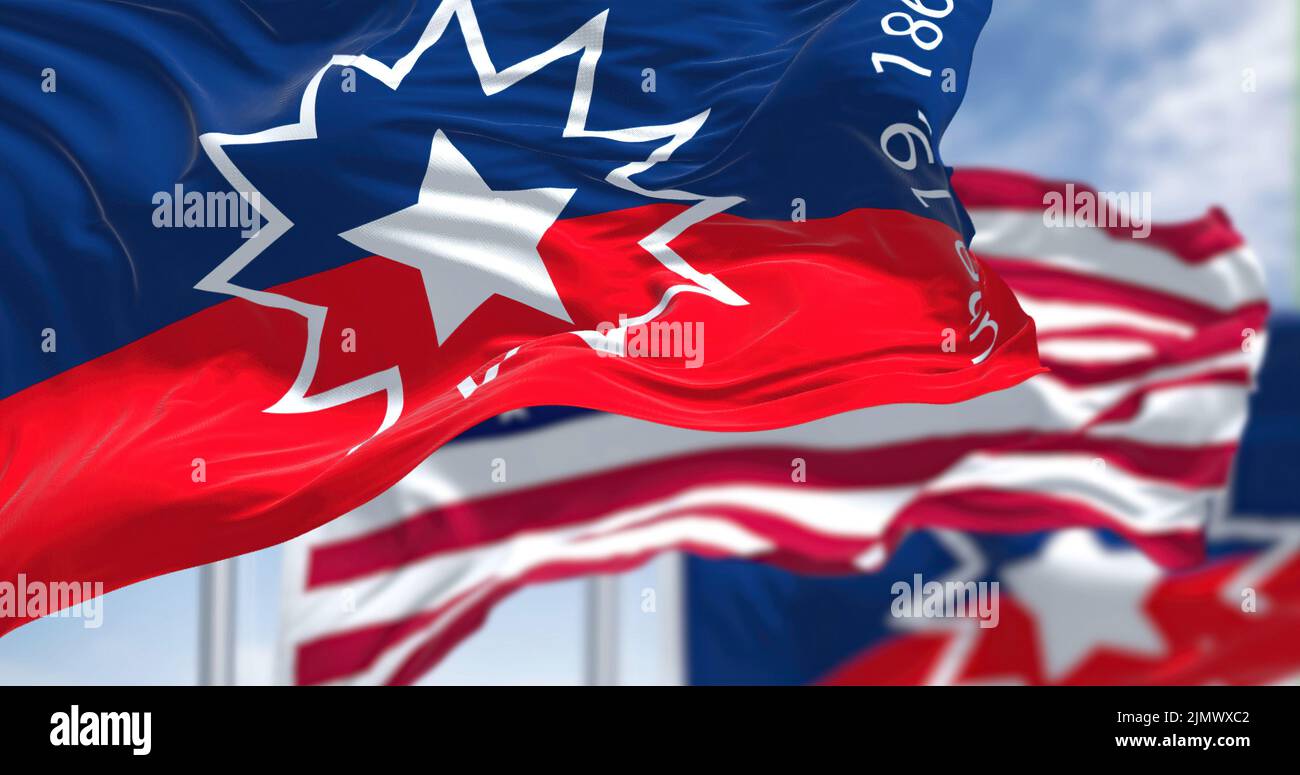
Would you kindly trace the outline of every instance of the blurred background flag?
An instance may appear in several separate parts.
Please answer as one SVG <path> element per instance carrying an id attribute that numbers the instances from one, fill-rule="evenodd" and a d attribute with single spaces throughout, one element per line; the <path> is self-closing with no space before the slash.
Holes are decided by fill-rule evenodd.
<path id="1" fill-rule="evenodd" d="M 909 529 L 923 527 L 1037 534 L 1050 528 L 1092 526 L 1139 547 L 1126 561 L 1149 579 L 1159 566 L 1189 566 L 1203 557 L 1205 523 L 1228 480 L 1263 344 L 1267 302 L 1259 267 L 1221 211 L 1175 225 L 1130 223 L 1123 229 L 1048 222 L 1043 207 L 1052 194 L 1083 202 L 1092 189 L 1005 172 L 967 171 L 952 178 L 978 230 L 975 245 L 982 259 L 1003 274 L 1042 332 L 1041 358 L 1054 371 L 1007 390 L 953 406 L 902 405 L 867 409 L 784 430 L 745 434 L 691 432 L 614 416 L 551 408 L 503 415 L 464 434 L 379 498 L 293 542 L 287 550 L 280 658 L 283 679 L 304 684 L 343 682 L 408 683 L 417 680 L 481 623 L 495 603 L 525 584 L 630 568 L 665 550 L 684 550 L 700 557 L 760 559 L 788 570 L 848 574 L 888 570 L 825 583 L 883 585 L 900 566 L 942 573 L 954 554 L 933 538 L 913 537 L 887 566 L 889 551 Z M 691 676 L 707 682 L 732 675 L 708 676 L 699 627 L 706 614 L 717 630 L 748 638 L 754 623 L 712 606 L 691 606 Z M 1086 532 L 1061 534 L 1056 556 L 1105 548 Z M 689 579 L 692 602 L 713 582 L 699 580 L 714 572 L 694 561 Z M 946 540 L 974 559 L 978 546 L 967 536 L 948 531 Z M 859 605 L 887 604 L 888 596 L 851 591 Z M 760 598 L 777 619 L 789 612 Z M 798 640 L 791 648 L 821 648 Z"/>
<path id="2" fill-rule="evenodd" d="M 694 683 L 834 683 L 909 684 L 951 683 L 1250 684 L 1293 681 L 1300 677 L 1300 423 L 1293 403 L 1300 387 L 1293 365 L 1300 359 L 1300 318 L 1273 319 L 1268 353 L 1238 461 L 1233 490 L 1222 502 L 1209 526 L 1209 557 L 1205 563 L 1179 572 L 1164 571 L 1110 531 L 1077 529 L 1013 536 L 972 535 L 949 531 L 924 531 L 909 537 L 881 573 L 830 578 L 803 576 L 754 563 L 687 558 L 687 679 Z M 902 618 L 892 615 L 893 584 L 913 581 L 916 574 L 936 582 L 999 582 L 998 626 L 982 629 L 974 619 Z"/>

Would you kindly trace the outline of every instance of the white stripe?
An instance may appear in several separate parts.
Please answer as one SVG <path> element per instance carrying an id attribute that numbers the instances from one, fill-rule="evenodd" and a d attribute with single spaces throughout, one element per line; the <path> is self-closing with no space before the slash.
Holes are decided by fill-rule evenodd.
<path id="1" fill-rule="evenodd" d="M 1122 363 L 1150 358 L 1156 354 L 1155 348 L 1145 340 L 1133 338 L 1103 337 L 1057 339 L 1039 340 L 1039 356 L 1047 360 L 1084 365 Z"/>
<path id="2" fill-rule="evenodd" d="M 1169 335 L 1191 340 L 1197 330 L 1195 326 L 1176 320 L 1110 304 L 1055 301 L 1040 299 L 1018 291 L 1015 296 L 1024 311 L 1033 318 L 1039 334 L 1057 333 L 1096 326 L 1123 326 L 1154 334 Z"/>
<path id="3" fill-rule="evenodd" d="M 1089 429 L 1088 435 L 1094 437 L 1123 438 L 1157 445 L 1194 446 L 1235 443 L 1239 440 L 1247 420 L 1250 389 L 1244 386 L 1234 388 L 1222 385 L 1204 384 L 1174 387 L 1150 393 L 1143 401 L 1135 417 L 1129 420 L 1100 423 Z"/>
<path id="4" fill-rule="evenodd" d="M 1198 264 L 1190 264 L 1163 250 L 1141 240 L 1111 237 L 1105 230 L 1094 228 L 1048 228 L 1040 211 L 984 209 L 970 211 L 977 233 L 970 246 L 974 252 L 1032 262 L 1134 284 L 1165 293 L 1180 296 L 1220 310 L 1231 310 L 1246 303 L 1264 300 L 1267 296 L 1262 270 L 1252 252 L 1244 247 L 1229 251 Z"/>

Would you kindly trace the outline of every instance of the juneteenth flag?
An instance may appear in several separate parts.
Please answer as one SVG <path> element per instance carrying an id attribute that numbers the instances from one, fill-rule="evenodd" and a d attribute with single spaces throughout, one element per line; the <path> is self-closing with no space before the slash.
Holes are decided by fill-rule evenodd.
<path id="1" fill-rule="evenodd" d="M 100 582 L 107 588 L 282 542 L 379 495 L 451 437 L 491 417 L 535 404 L 585 407 L 698 430 L 771 430 L 881 403 L 955 403 L 1012 386 L 1039 372 L 1033 325 L 1005 285 L 966 250 L 973 232 L 937 150 L 964 92 L 973 46 L 990 2 L 916 4 L 885 0 L 698 2 L 388 2 L 324 5 L 180 1 L 163 10 L 140 5 L 5 0 L 0 87 L 10 105 L 0 122 L 0 261 L 0 579 Z"/>

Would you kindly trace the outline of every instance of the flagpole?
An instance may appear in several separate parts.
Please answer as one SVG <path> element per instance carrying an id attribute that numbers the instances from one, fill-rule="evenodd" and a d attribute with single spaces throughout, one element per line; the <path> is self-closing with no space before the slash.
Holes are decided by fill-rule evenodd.
<path id="1" fill-rule="evenodd" d="M 589 577 L 586 582 L 586 644 L 585 684 L 592 686 L 610 686 L 618 684 L 618 578 L 612 574 Z"/>
<path id="2" fill-rule="evenodd" d="M 660 629 L 661 657 L 661 679 L 665 684 L 679 686 L 688 684 L 686 650 L 686 578 L 685 574 L 686 558 L 682 552 L 670 552 L 660 557 L 657 571 L 658 585 L 656 605 L 661 624 Z"/>
<path id="3" fill-rule="evenodd" d="M 226 686 L 235 684 L 235 629 L 236 557 L 199 567 L 199 632 L 198 655 L 198 684 L 208 686 Z"/>

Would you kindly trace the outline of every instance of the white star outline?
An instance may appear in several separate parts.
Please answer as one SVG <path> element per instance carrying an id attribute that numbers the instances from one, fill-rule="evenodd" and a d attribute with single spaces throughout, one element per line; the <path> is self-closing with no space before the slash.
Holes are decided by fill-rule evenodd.
<path id="1" fill-rule="evenodd" d="M 710 197 L 676 189 L 647 190 L 630 179 L 666 160 L 697 133 L 710 115 L 710 108 L 677 123 L 608 130 L 587 129 L 587 121 L 598 59 L 602 52 L 608 9 L 598 14 L 552 48 L 500 71 L 492 63 L 470 0 L 442 0 L 415 46 L 390 67 L 365 55 L 334 55 L 310 80 L 302 95 L 298 121 L 249 134 L 205 133 L 198 138 L 203 149 L 231 186 L 267 221 L 264 226 L 194 285 L 195 289 L 234 296 L 261 306 L 295 312 L 308 321 L 307 343 L 298 375 L 283 397 L 263 412 L 285 414 L 322 411 L 383 391 L 387 396 L 387 408 L 379 428 L 366 440 L 348 450 L 348 455 L 395 424 L 403 411 L 403 383 L 397 365 L 308 397 L 319 363 L 327 307 L 312 304 L 277 293 L 240 286 L 232 279 L 295 224 L 258 191 L 228 156 L 224 147 L 317 139 L 315 101 L 323 76 L 333 67 L 354 67 L 396 91 L 423 53 L 438 42 L 455 17 L 485 95 L 493 96 L 560 59 L 581 52 L 563 138 L 600 138 L 628 144 L 664 140 L 645 160 L 626 164 L 611 171 L 605 181 L 621 189 L 653 199 L 696 202 L 637 243 L 669 269 L 689 282 L 668 287 L 654 308 L 640 316 L 626 320 L 618 331 L 656 319 L 678 293 L 701 293 L 732 307 L 749 303 L 714 276 L 701 273 L 668 246 L 670 242 L 688 228 L 745 200 L 737 196 Z M 594 348 L 608 349 L 612 332 L 572 331 Z"/>

